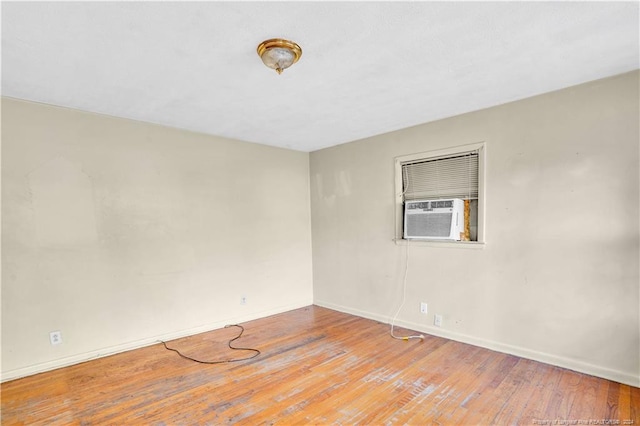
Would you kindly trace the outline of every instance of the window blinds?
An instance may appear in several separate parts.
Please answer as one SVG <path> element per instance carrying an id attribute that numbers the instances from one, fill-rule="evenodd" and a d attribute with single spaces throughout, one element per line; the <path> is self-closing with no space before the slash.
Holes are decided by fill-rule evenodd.
<path id="1" fill-rule="evenodd" d="M 403 164 L 402 165 L 403 190 L 404 200 L 451 198 L 470 199 L 478 199 L 478 151 L 472 151 L 442 158 L 425 159 Z"/>

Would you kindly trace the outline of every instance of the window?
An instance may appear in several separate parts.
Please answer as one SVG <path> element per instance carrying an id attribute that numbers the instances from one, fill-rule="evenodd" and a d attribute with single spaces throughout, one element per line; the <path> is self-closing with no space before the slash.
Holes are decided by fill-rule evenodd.
<path id="1" fill-rule="evenodd" d="M 484 142 L 465 146 L 398 157 L 395 160 L 396 188 L 396 241 L 404 239 L 404 207 L 430 214 L 418 216 L 408 216 L 410 226 L 416 223 L 414 218 L 429 221 L 442 225 L 436 208 L 455 205 L 461 216 L 460 233 L 454 232 L 450 235 L 458 235 L 462 243 L 484 242 L 484 184 Z M 424 241 L 445 240 L 457 244 L 461 243 L 448 239 L 449 232 L 442 233 L 440 228 L 437 232 L 424 234 Z"/>

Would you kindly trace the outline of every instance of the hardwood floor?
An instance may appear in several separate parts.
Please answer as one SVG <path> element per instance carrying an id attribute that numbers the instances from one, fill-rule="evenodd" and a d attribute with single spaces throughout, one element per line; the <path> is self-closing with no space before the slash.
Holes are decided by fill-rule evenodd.
<path id="1" fill-rule="evenodd" d="M 417 425 L 536 424 L 640 424 L 640 389 L 533 361 L 431 336 L 422 341 L 400 341 L 389 338 L 388 325 L 323 308 L 313 306 L 245 323 L 246 332 L 234 345 L 261 349 L 262 355 L 248 361 L 215 365 L 196 364 L 168 351 L 160 344 L 16 380 L 2 384 L 2 424 L 80 424 L 84 425 L 123 424 L 181 425 L 186 424 L 413 424 Z M 237 328 L 227 328 L 173 341 L 168 344 L 193 357 L 203 359 L 227 359 L 246 355 L 227 348 L 227 341 L 237 335 Z"/>

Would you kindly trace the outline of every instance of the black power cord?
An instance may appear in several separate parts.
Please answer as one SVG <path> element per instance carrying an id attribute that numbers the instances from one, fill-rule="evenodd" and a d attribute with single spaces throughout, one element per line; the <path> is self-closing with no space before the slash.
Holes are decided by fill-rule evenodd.
<path id="1" fill-rule="evenodd" d="M 245 361 L 256 357 L 262 353 L 258 349 L 238 347 L 235 347 L 231 345 L 232 342 L 240 338 L 244 332 L 244 327 L 236 324 L 230 325 L 225 325 L 225 328 L 234 327 L 239 327 L 241 330 L 239 335 L 232 339 L 228 341 L 228 347 L 233 350 L 239 350 L 252 351 L 256 353 L 249 357 L 237 359 L 224 360 L 218 361 L 204 361 L 192 358 L 183 354 L 179 351 L 177 349 L 169 348 L 164 341 L 160 341 L 164 346 L 168 350 L 175 352 L 181 357 L 188 360 L 203 364 L 221 364 L 225 363 Z"/>

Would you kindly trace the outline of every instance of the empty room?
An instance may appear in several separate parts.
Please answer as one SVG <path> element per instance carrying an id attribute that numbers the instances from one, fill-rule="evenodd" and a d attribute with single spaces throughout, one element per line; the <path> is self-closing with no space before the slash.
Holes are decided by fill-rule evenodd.
<path id="1" fill-rule="evenodd" d="M 1 419 L 3 425 L 196 425 L 241 424 L 476 425 L 640 425 L 640 2 L 1 2 L 2 57 L 1 148 Z"/>

